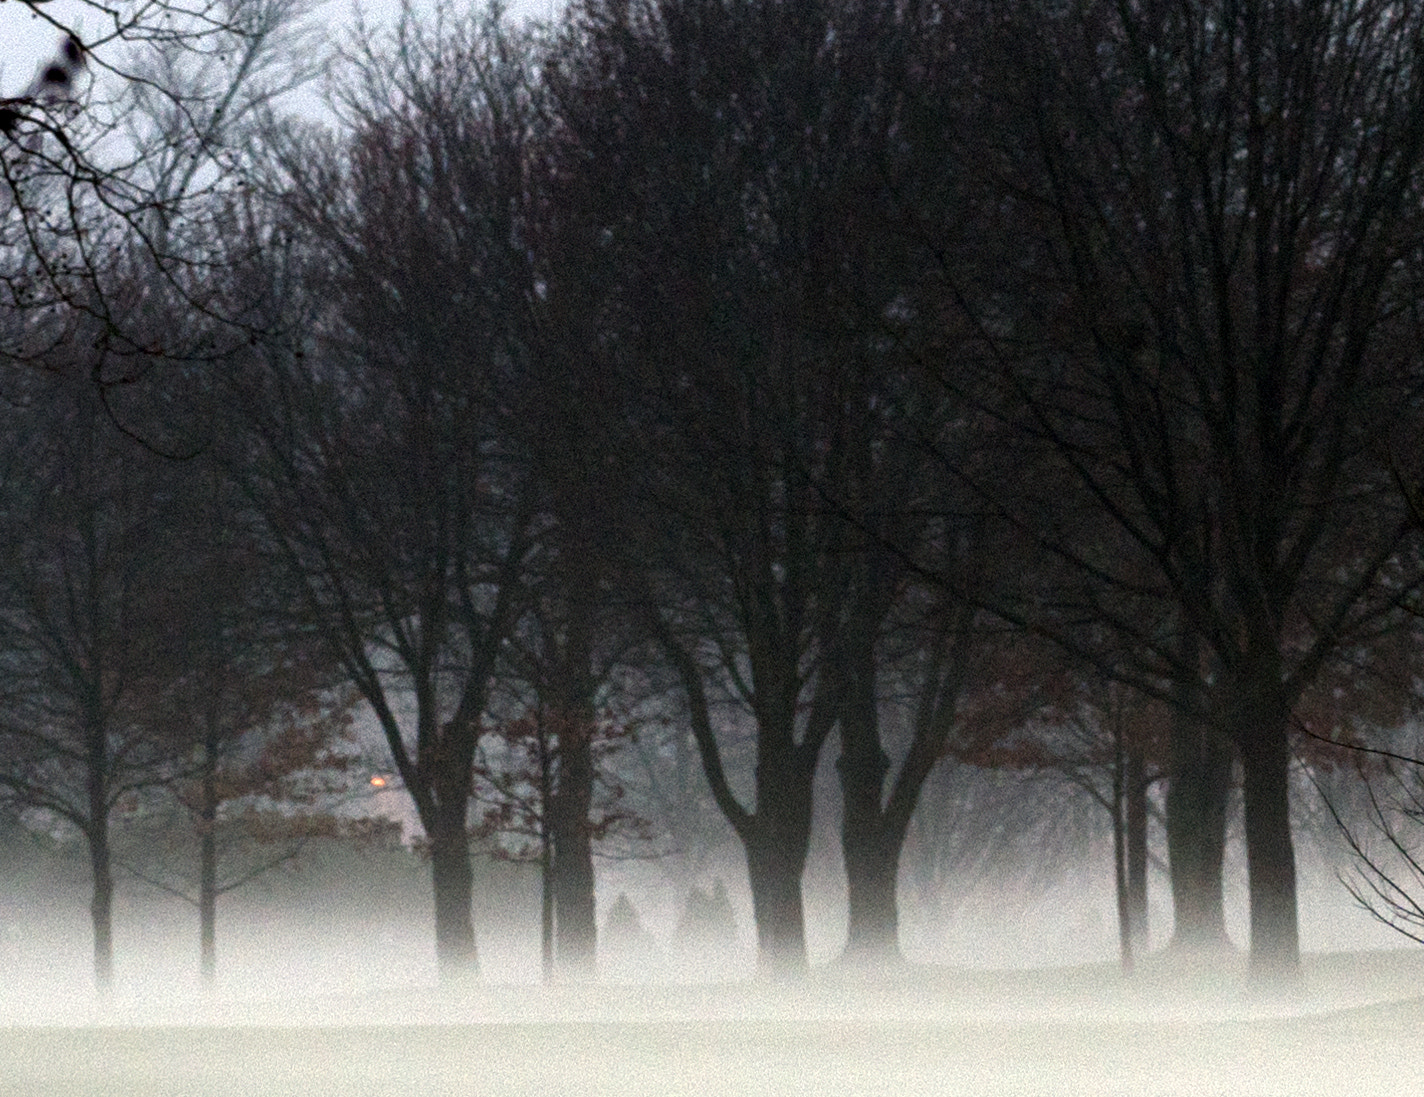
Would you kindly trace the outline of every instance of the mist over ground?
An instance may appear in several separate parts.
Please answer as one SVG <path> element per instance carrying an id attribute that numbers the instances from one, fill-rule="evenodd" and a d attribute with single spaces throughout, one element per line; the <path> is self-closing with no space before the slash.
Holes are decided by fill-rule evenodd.
<path id="1" fill-rule="evenodd" d="M 1243 998 L 1237 978 L 1147 971 L 1135 983 L 1124 983 L 1110 965 L 1006 973 L 919 966 L 895 975 L 850 979 L 824 970 L 793 994 L 747 984 L 561 988 L 490 985 L 459 994 L 414 988 L 212 1005 L 200 1010 L 128 1006 L 78 1024 L 11 1025 L 0 1031 L 5 1092 L 36 1094 L 351 1094 L 813 1094 L 1194 1094 L 1395 1093 L 1412 1071 L 1424 1006 L 1416 992 L 1424 967 L 1416 953 L 1382 952 L 1306 957 L 1307 995 L 1289 1008 Z"/>
<path id="2" fill-rule="evenodd" d="M 539 986 L 536 880 L 529 867 L 480 861 L 481 981 L 464 989 L 439 988 L 429 925 L 428 865 L 408 849 L 320 849 L 225 899 L 219 917 L 219 984 L 205 995 L 196 975 L 196 917 L 182 904 L 126 883 L 116 914 L 116 986 L 107 1005 L 92 995 L 83 867 L 59 854 L 10 865 L 0 887 L 5 981 L 0 987 L 0 1093 L 104 1095 L 511 1094 L 1199 1094 L 1396 1093 L 1409 1070 L 1424 1009 L 1424 951 L 1399 948 L 1323 871 L 1306 894 L 1304 993 L 1291 1001 L 1256 1000 L 1245 990 L 1245 953 L 1200 970 L 1156 952 L 1125 980 L 1115 961 L 1109 887 L 1082 863 L 1051 887 L 985 880 L 969 888 L 952 917 L 936 921 L 910 906 L 903 969 L 851 973 L 835 961 L 835 872 L 812 874 L 807 889 L 815 967 L 806 986 L 780 991 L 751 980 L 750 924 L 739 921 L 745 954 L 709 967 L 677 948 L 670 866 L 655 862 L 607 865 L 600 882 L 601 925 L 621 894 L 641 913 L 648 948 L 631 958 L 612 939 L 596 986 Z M 733 863 L 718 868 L 740 913 L 748 902 Z M 1243 897 L 1228 893 L 1234 935 L 1242 932 Z M 1153 925 L 1158 946 L 1171 925 Z"/>
<path id="3" fill-rule="evenodd" d="M 1226 1094 L 1395 1094 L 1413 1081 L 1424 963 L 1351 901 L 1349 888 L 1424 941 L 1424 753 L 1418 668 L 1424 655 L 1424 368 L 1417 331 L 1424 200 L 1424 7 L 1334 0 L 1175 5 L 759 0 L 581 0 L 544 30 L 454 1 L 410 2 L 339 31 L 303 0 L 19 1 L 1 8 L 0 181 L 0 1016 L 0 1094 Z M 11 15 L 45 34 L 5 38 Z"/>

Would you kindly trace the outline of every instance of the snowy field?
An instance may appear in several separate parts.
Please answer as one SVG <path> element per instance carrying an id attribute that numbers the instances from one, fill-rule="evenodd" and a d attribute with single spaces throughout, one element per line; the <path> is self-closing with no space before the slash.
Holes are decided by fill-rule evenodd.
<path id="1" fill-rule="evenodd" d="M 1392 1095 L 1413 1091 L 1424 1057 L 1424 950 L 1309 956 L 1305 993 L 1293 1003 L 1254 1002 L 1240 990 L 1240 970 L 1207 976 L 1166 970 L 1158 959 L 1126 985 L 1111 966 L 995 972 L 913 967 L 899 976 L 858 981 L 823 971 L 796 997 L 775 996 L 749 984 L 568 988 L 484 987 L 459 997 L 418 988 L 295 1000 L 253 998 L 206 1008 L 186 1002 L 120 1006 L 102 1015 L 92 1005 L 51 1003 L 0 1028 L 0 1094 L 66 1097 L 350 1097 L 410 1095 L 694 1095 L 872 1094 L 1093 1095 L 1231 1095 Z"/>

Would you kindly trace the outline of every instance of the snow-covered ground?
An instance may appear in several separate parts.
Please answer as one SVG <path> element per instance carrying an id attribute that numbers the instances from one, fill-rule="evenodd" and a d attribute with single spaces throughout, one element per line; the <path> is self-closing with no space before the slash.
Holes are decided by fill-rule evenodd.
<path id="1" fill-rule="evenodd" d="M 198 1007 L 193 1002 L 126 1004 L 106 1014 L 81 1003 L 53 1003 L 0 1028 L 0 1093 L 33 1097 L 225 1097 L 453 1095 L 652 1095 L 921 1094 L 1249 1097 L 1253 1095 L 1394 1095 L 1414 1091 L 1424 1059 L 1424 949 L 1309 956 L 1304 995 L 1292 1002 L 1256 1002 L 1241 990 L 1240 971 L 1184 972 L 1156 959 L 1126 985 L 1110 965 L 1003 972 L 914 967 L 898 975 L 858 981 L 823 970 L 795 995 L 775 995 L 753 984 L 633 985 L 548 989 L 525 986 L 484 986 L 459 996 L 416 987 L 345 996 L 286 998 L 276 995 Z"/>

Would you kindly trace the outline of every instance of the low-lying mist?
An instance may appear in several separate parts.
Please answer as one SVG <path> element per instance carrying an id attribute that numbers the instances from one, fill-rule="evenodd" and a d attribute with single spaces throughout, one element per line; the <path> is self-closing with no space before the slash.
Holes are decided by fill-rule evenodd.
<path id="1" fill-rule="evenodd" d="M 270 993 L 202 1001 L 123 995 L 103 1010 L 91 1005 L 43 1023 L 0 1027 L 0 1092 L 58 1097 L 184 1095 L 226 1097 L 478 1094 L 735 1095 L 833 1094 L 1130 1095 L 1394 1094 L 1406 1091 L 1418 1065 L 1417 1034 L 1424 1019 L 1424 952 L 1395 951 L 1307 956 L 1303 994 L 1292 1000 L 1259 1001 L 1244 993 L 1240 960 L 1197 970 L 1164 956 L 1150 957 L 1131 981 L 1110 964 L 1010 971 L 975 970 L 922 964 L 852 975 L 834 966 L 819 968 L 797 988 L 772 988 L 754 981 L 556 986 L 484 982 L 457 990 L 394 980 L 318 993 L 280 977 L 288 954 L 274 954 Z"/>
<path id="2" fill-rule="evenodd" d="M 720 889 L 732 923 L 716 948 L 680 941 L 687 883 L 655 862 L 606 866 L 599 882 L 600 979 L 585 985 L 541 985 L 537 876 L 530 867 L 478 861 L 480 979 L 461 988 L 437 984 L 427 863 L 404 849 L 319 851 L 222 898 L 218 921 L 218 976 L 211 988 L 198 978 L 197 916 L 191 907 L 126 880 L 115 911 L 115 985 L 103 1002 L 93 992 L 84 866 L 60 858 L 9 866 L 0 883 L 0 1093 L 107 1097 L 376 1094 L 1054 1094 L 1393 1094 L 1413 1072 L 1417 1027 L 1424 1018 L 1424 949 L 1405 950 L 1322 873 L 1303 890 L 1304 986 L 1293 998 L 1262 999 L 1246 992 L 1244 952 L 1195 966 L 1160 948 L 1170 934 L 1170 912 L 1154 907 L 1151 950 L 1129 980 L 1120 973 L 1108 882 L 1084 874 L 1033 890 L 1019 881 L 982 881 L 947 911 L 906 904 L 904 964 L 874 971 L 839 964 L 843 900 L 834 875 L 807 877 L 811 976 L 796 987 L 772 987 L 754 979 L 749 897 L 732 861 L 698 877 L 705 899 Z M 1238 947 L 1245 945 L 1244 896 L 1228 891 L 1228 926 Z"/>

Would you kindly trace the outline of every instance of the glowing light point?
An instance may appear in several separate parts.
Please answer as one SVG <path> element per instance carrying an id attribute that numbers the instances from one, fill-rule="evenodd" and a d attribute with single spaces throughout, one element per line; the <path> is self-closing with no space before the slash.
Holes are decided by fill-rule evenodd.
<path id="1" fill-rule="evenodd" d="M 371 786 L 378 789 L 386 787 L 388 783 L 386 778 L 381 775 L 373 775 L 369 782 Z"/>

